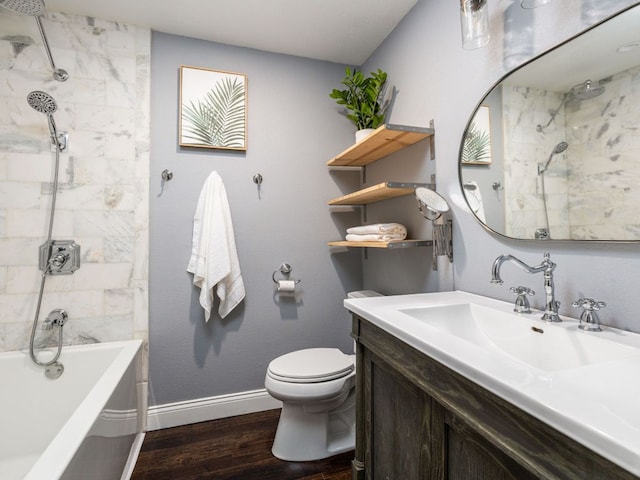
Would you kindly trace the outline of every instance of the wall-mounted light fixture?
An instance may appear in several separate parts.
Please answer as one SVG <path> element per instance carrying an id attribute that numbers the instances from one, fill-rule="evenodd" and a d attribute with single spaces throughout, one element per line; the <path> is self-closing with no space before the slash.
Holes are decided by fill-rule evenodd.
<path id="1" fill-rule="evenodd" d="M 437 256 L 447 255 L 451 263 L 453 261 L 452 238 L 452 219 L 443 217 L 449 210 L 449 206 L 445 199 L 436 192 L 424 187 L 417 187 L 414 192 L 418 205 L 419 210 L 426 219 L 432 221 L 433 233 L 433 257 L 432 266 L 433 270 L 437 270 Z"/>
<path id="2" fill-rule="evenodd" d="M 462 39 L 462 45 L 464 49 L 475 49 L 485 46 L 490 40 L 487 0 L 460 0 L 460 15 Z"/>

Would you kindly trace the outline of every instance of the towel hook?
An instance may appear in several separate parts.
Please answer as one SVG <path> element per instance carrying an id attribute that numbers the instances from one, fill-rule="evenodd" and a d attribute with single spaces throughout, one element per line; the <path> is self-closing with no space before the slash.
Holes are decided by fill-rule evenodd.
<path id="1" fill-rule="evenodd" d="M 280 273 L 285 279 L 289 279 L 289 275 L 291 274 L 292 270 L 292 268 L 290 264 L 286 263 L 282 263 L 279 269 L 275 270 L 272 275 L 272 279 L 275 284 L 278 284 L 278 280 L 275 278 L 279 271 Z M 297 284 L 301 282 L 301 280 L 295 280 L 295 284 Z"/>
<path id="2" fill-rule="evenodd" d="M 164 191 L 165 183 L 173 179 L 173 173 L 172 171 L 168 169 L 164 169 L 161 173 L 161 183 L 160 188 L 161 186 L 160 192 L 157 196 L 157 197 L 161 197 Z"/>
<path id="3" fill-rule="evenodd" d="M 253 182 L 257 185 L 258 193 L 258 199 L 261 199 L 261 190 L 260 192 L 262 181 L 263 183 L 263 176 L 259 173 L 258 173 L 253 176 Z"/>

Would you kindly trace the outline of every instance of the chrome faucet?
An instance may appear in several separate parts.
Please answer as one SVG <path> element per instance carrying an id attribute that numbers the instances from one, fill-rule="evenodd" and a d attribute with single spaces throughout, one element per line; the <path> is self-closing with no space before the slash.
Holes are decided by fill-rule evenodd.
<path id="1" fill-rule="evenodd" d="M 528 265 L 519 259 L 509 254 L 504 254 L 496 258 L 492 266 L 491 283 L 502 284 L 503 282 L 500 276 L 501 265 L 508 261 L 512 261 L 522 269 L 529 273 L 533 274 L 542 272 L 544 277 L 544 287 L 546 300 L 545 311 L 541 318 L 546 321 L 551 322 L 562 322 L 558 315 L 559 302 L 555 300 L 555 294 L 553 278 L 553 274 L 556 264 L 550 261 L 550 253 L 544 253 L 544 259 L 540 265 L 532 267 Z"/>

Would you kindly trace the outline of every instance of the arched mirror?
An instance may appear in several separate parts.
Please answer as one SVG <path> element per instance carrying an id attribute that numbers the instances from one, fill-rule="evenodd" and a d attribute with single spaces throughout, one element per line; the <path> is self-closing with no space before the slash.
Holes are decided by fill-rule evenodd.
<path id="1" fill-rule="evenodd" d="M 478 220 L 493 232 L 515 239 L 628 241 L 640 241 L 640 5 L 623 12 L 550 51 L 504 77 L 483 99 L 469 121 L 460 149 L 460 182 L 468 204 Z"/>

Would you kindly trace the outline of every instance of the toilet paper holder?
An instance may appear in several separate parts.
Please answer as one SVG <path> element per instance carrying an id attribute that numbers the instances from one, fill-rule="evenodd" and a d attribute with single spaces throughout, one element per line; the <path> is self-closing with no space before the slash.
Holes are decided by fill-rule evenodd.
<path id="1" fill-rule="evenodd" d="M 282 263 L 279 268 L 273 272 L 272 277 L 273 282 L 277 285 L 279 285 L 280 280 L 292 280 L 289 278 L 292 271 L 291 265 L 287 263 Z M 278 273 L 279 273 L 284 277 L 279 280 L 275 278 Z M 296 285 L 301 282 L 301 280 L 293 280 Z"/>

